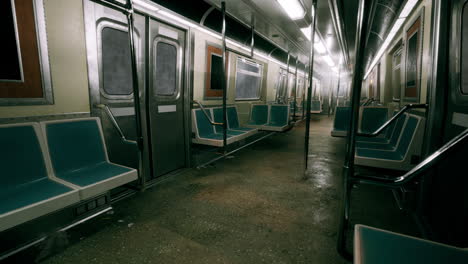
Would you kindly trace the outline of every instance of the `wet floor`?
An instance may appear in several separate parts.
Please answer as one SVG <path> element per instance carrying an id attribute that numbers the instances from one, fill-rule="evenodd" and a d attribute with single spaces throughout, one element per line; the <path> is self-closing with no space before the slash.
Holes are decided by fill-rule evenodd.
<path id="1" fill-rule="evenodd" d="M 289 132 L 275 135 L 240 151 L 230 158 L 203 169 L 190 170 L 144 192 L 115 204 L 114 212 L 80 227 L 82 231 L 88 229 L 93 231 L 82 233 L 78 242 L 74 242 L 59 253 L 45 260 L 44 263 L 261 263 L 347 263 L 335 252 L 341 193 L 341 168 L 344 156 L 344 139 L 330 137 L 332 119 L 323 116 L 313 118 L 309 160 L 310 166 L 306 176 L 303 172 L 304 125 L 300 125 Z M 389 226 L 406 226 L 404 218 L 397 211 L 390 193 L 363 188 L 356 193 L 355 222 L 363 221 L 369 224 L 383 225 L 378 221 L 390 221 Z"/>

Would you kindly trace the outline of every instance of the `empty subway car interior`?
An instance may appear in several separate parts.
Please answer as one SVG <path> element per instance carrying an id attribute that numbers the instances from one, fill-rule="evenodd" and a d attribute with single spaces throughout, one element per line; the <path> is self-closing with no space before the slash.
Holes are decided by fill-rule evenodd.
<path id="1" fill-rule="evenodd" d="M 454 263 L 468 263 L 468 176 L 466 171 L 468 128 L 468 0 L 191 0 L 3 0 L 0 5 L 3 56 L 0 69 L 0 262 L 13 263 Z"/>

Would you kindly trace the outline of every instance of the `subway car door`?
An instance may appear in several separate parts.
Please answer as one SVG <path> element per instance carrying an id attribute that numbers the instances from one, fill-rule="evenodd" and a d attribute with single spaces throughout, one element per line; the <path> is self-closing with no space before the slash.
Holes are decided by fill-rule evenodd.
<path id="1" fill-rule="evenodd" d="M 148 55 L 149 64 L 148 77 L 148 104 L 149 130 L 151 149 L 151 156 L 153 172 L 153 177 L 158 177 L 186 166 L 186 157 L 185 153 L 186 149 L 184 119 L 184 78 L 185 46 L 186 32 L 166 24 L 151 19 L 149 20 Z"/>
<path id="2" fill-rule="evenodd" d="M 90 93 L 91 115 L 100 116 L 110 160 L 114 162 L 135 168 L 139 168 L 138 151 L 136 145 L 127 144 L 123 142 L 117 128 L 113 125 L 112 118 L 114 118 L 126 138 L 132 140 L 136 140 L 135 115 L 130 51 L 127 21 L 126 16 L 119 11 L 101 5 L 91 1 L 84 1 L 84 8 L 89 85 Z M 145 17 L 135 14 L 135 35 L 136 53 L 140 87 L 144 86 L 145 68 L 143 64 L 145 36 Z M 112 116 L 108 113 L 104 107 L 108 107 Z"/>
<path id="3" fill-rule="evenodd" d="M 467 167 L 468 147 L 462 147 L 442 163 L 431 183 L 428 207 L 430 223 L 436 234 L 436 239 L 443 242 L 462 247 L 468 247 L 468 178 Z M 468 128 L 468 10 L 468 0 L 456 0 L 451 2 L 451 30 L 448 71 L 449 83 L 447 87 L 447 107 L 443 139 L 445 143 L 461 133 Z"/>

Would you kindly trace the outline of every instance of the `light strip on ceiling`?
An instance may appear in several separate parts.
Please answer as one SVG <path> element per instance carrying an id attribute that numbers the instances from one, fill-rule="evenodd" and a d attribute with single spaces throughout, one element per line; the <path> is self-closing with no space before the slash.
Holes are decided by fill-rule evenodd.
<path id="1" fill-rule="evenodd" d="M 380 60 L 380 59 L 387 49 L 390 44 L 393 40 L 396 35 L 400 30 L 409 15 L 414 9 L 419 1 L 420 0 L 408 0 L 399 15 L 398 18 L 393 25 L 392 28 L 386 38 L 381 47 L 375 56 L 367 72 L 364 77 L 364 79 L 366 79 Z"/>
<path id="2" fill-rule="evenodd" d="M 136 5 L 156 12 L 156 11 L 161 10 L 152 3 L 144 0 L 134 0 L 133 3 L 136 4 Z"/>
<path id="3" fill-rule="evenodd" d="M 296 20 L 304 18 L 306 12 L 304 7 L 303 6 L 299 1 L 300 0 L 276 0 L 292 20 Z"/>
<path id="4" fill-rule="evenodd" d="M 327 56 L 322 56 L 322 58 L 330 67 L 334 67 L 335 65 L 334 61 L 333 61 L 329 55 L 325 55 Z"/>
<path id="5" fill-rule="evenodd" d="M 306 38 L 310 41 L 311 41 L 310 36 L 311 38 L 311 26 L 309 25 L 308 27 L 300 28 L 300 29 Z M 314 43 L 318 42 L 320 40 L 317 34 L 315 34 Z"/>

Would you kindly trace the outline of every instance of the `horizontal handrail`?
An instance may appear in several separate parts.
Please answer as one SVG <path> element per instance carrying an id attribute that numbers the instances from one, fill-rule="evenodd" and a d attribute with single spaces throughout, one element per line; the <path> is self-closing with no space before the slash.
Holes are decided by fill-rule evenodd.
<path id="1" fill-rule="evenodd" d="M 428 107 L 428 104 L 409 104 L 405 106 L 396 114 L 375 131 L 371 133 L 357 133 L 357 136 L 366 137 L 375 137 L 377 136 L 392 123 L 396 120 L 402 115 L 406 112 L 411 109 L 424 108 L 424 109 Z"/>
<path id="2" fill-rule="evenodd" d="M 363 102 L 361 106 L 367 106 L 374 101 L 376 100 L 374 98 L 371 98 L 367 99 L 367 100 Z"/>
<path id="3" fill-rule="evenodd" d="M 198 105 L 210 123 L 212 125 L 221 126 L 225 125 L 223 123 L 215 122 L 213 121 L 206 111 L 205 107 L 198 101 L 196 100 L 192 100 L 193 102 L 194 103 Z"/>
<path id="4" fill-rule="evenodd" d="M 468 143 L 468 128 L 460 134 L 451 140 L 439 149 L 425 159 L 405 174 L 399 177 L 393 178 L 383 178 L 368 176 L 355 175 L 351 178 L 354 182 L 366 184 L 377 185 L 387 187 L 399 187 L 407 183 L 420 176 L 424 173 L 431 169 L 450 154 L 454 150 L 458 147 Z"/>
<path id="5" fill-rule="evenodd" d="M 102 104 L 96 104 L 95 107 L 102 109 L 106 113 L 114 127 L 117 131 L 121 139 L 126 143 L 133 144 L 137 144 L 137 142 L 132 140 L 127 139 L 124 134 L 118 123 L 115 118 L 108 105 Z"/>

